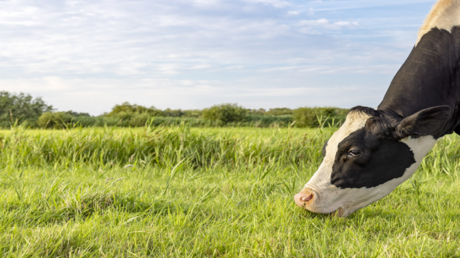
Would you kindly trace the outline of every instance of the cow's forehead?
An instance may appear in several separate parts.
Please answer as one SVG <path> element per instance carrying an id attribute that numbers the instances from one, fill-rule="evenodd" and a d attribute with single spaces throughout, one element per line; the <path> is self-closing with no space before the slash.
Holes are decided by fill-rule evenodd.
<path id="1" fill-rule="evenodd" d="M 371 116 L 363 112 L 357 111 L 352 111 L 347 115 L 345 123 L 342 126 L 337 132 L 348 136 L 351 133 L 359 129 L 364 127 L 366 122 L 369 117 Z"/>

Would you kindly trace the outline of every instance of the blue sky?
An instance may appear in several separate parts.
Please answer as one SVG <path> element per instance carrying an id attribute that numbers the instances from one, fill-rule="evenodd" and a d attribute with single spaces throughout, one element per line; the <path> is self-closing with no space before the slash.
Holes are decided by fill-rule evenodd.
<path id="1" fill-rule="evenodd" d="M 237 103 L 248 108 L 259 108 L 315 106 L 336 106 L 349 108 L 357 105 L 378 106 L 391 80 L 413 47 L 418 29 L 435 1 L 421 0 L 349 1 L 345 0 L 313 1 L 287 0 L 53 0 L 0 0 L 0 89 L 15 92 L 26 92 L 44 99 L 58 110 L 73 110 L 97 115 L 124 101 L 163 109 L 168 108 L 199 109 L 222 103 Z"/>

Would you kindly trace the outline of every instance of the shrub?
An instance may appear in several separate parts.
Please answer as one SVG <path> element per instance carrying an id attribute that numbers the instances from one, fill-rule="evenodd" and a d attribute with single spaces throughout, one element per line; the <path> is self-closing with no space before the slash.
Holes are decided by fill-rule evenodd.
<path id="1" fill-rule="evenodd" d="M 160 116 L 164 113 L 162 111 L 157 109 L 153 106 L 149 108 L 140 105 L 134 104 L 130 104 L 129 102 L 125 102 L 120 105 L 115 105 L 112 109 L 112 111 L 107 115 L 110 116 L 120 116 L 121 114 L 140 113 L 146 113 L 153 116 Z"/>
<path id="2" fill-rule="evenodd" d="M 60 129 L 68 127 L 72 127 L 73 117 L 73 116 L 64 112 L 55 112 L 57 113 L 46 112 L 41 115 L 38 119 L 37 123 L 39 127 L 44 128 L 51 128 Z"/>
<path id="3" fill-rule="evenodd" d="M 209 108 L 203 110 L 202 113 L 204 119 L 222 122 L 220 123 L 226 124 L 232 122 L 241 122 L 246 118 L 248 110 L 236 104 L 219 104 L 221 105 L 216 105 Z"/>
<path id="4" fill-rule="evenodd" d="M 146 113 L 135 113 L 135 115 L 133 115 L 129 121 L 129 125 L 132 127 L 140 127 L 145 126 L 150 116 Z"/>
<path id="5" fill-rule="evenodd" d="M 336 126 L 342 124 L 344 121 L 348 112 L 348 109 L 335 108 L 331 107 L 326 107 L 322 108 L 318 107 L 312 108 L 307 107 L 304 107 L 293 110 L 293 115 L 292 117 L 295 122 L 296 120 L 296 127 L 316 127 L 320 126 L 320 121 L 324 125 L 329 126 L 327 125 L 332 125 Z"/>
<path id="6" fill-rule="evenodd" d="M 274 127 L 272 126 L 281 127 L 288 127 L 292 122 L 292 116 L 276 116 L 258 115 L 260 116 L 255 115 L 251 115 L 246 118 L 247 121 L 250 122 L 247 126 L 254 127 Z"/>
<path id="7" fill-rule="evenodd" d="M 265 114 L 269 115 L 282 116 L 288 115 L 292 115 L 293 111 L 292 109 L 286 108 L 272 108 Z"/>

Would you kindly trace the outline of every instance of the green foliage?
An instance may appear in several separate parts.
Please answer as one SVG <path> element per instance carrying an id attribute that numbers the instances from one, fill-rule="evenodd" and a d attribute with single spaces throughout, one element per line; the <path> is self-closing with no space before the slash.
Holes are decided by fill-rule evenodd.
<path id="1" fill-rule="evenodd" d="M 294 121 L 296 121 L 296 127 L 317 127 L 321 125 L 330 126 L 328 125 L 336 126 L 341 125 L 345 120 L 347 112 L 348 114 L 348 109 L 343 109 L 331 107 L 317 107 L 311 108 L 307 107 L 304 107 L 293 110 L 293 114 L 292 116 Z"/>
<path id="2" fill-rule="evenodd" d="M 228 103 L 229 104 L 225 104 L 215 105 L 209 108 L 203 110 L 202 114 L 204 119 L 215 121 L 225 124 L 232 122 L 238 122 L 242 121 L 246 118 L 248 111 L 242 107 L 236 104 L 232 104 Z"/>
<path id="3" fill-rule="evenodd" d="M 65 112 L 57 112 L 53 113 L 49 112 L 46 112 L 41 115 L 38 119 L 37 123 L 39 127 L 44 128 L 49 128 L 60 129 L 68 127 L 71 127 L 72 125 L 73 116 L 72 115 Z"/>
<path id="4" fill-rule="evenodd" d="M 277 116 L 257 115 L 251 115 L 247 117 L 246 118 L 247 124 L 251 127 L 280 127 L 282 128 L 287 127 L 292 124 L 293 121 L 291 116 Z"/>
<path id="5" fill-rule="evenodd" d="M 70 110 L 70 111 L 63 112 L 65 113 L 72 116 L 73 117 L 90 117 L 90 114 L 88 113 L 83 113 Z"/>
<path id="6" fill-rule="evenodd" d="M 248 109 L 249 115 L 258 116 L 263 116 L 267 113 L 266 110 L 267 109 L 261 108 L 257 109 L 253 109 L 249 110 Z"/>
<path id="7" fill-rule="evenodd" d="M 293 114 L 293 110 L 288 108 L 273 108 L 269 109 L 270 110 L 266 112 L 267 115 L 280 116 L 288 116 Z"/>
<path id="8" fill-rule="evenodd" d="M 167 117 L 181 117 L 194 118 L 198 118 L 202 116 L 202 111 L 200 110 L 183 110 L 179 109 L 173 110 L 168 108 L 164 110 L 163 109 L 161 117 L 162 116 Z"/>
<path id="9" fill-rule="evenodd" d="M 306 119 L 302 116 L 299 124 L 297 121 L 293 125 L 294 120 L 292 116 L 254 115 L 254 111 L 250 114 L 240 118 L 236 121 L 223 123 L 223 121 L 215 119 L 204 119 L 200 117 L 173 117 L 153 116 L 147 113 L 143 113 L 121 112 L 115 115 L 107 116 L 92 117 L 83 115 L 75 116 L 70 115 L 76 112 L 68 112 L 46 113 L 39 118 L 38 125 L 42 128 L 59 128 L 76 126 L 89 127 L 102 127 L 106 126 L 127 127 L 141 127 L 147 124 L 155 126 L 165 125 L 166 126 L 179 126 L 182 122 L 192 127 L 258 127 L 262 128 L 271 127 L 283 128 L 291 126 L 304 128 L 305 127 L 318 127 L 320 119 L 323 125 L 328 126 L 337 126 L 341 124 L 345 118 L 345 115 L 339 117 L 337 112 L 332 113 L 333 116 L 327 116 L 323 113 L 314 111 L 314 108 L 305 108 L 306 112 L 300 113 L 303 115 L 308 112 L 312 115 Z"/>
<path id="10" fill-rule="evenodd" d="M 260 108 L 259 109 L 255 109 L 249 110 L 249 114 L 251 115 L 262 116 L 291 116 L 293 112 L 293 110 L 289 108 L 272 108 L 267 111 L 265 110 L 267 109 Z"/>
<path id="11" fill-rule="evenodd" d="M 128 117 L 130 116 L 134 113 L 138 113 L 152 115 L 150 116 L 162 115 L 162 111 L 157 109 L 153 106 L 149 108 L 140 105 L 134 104 L 130 104 L 129 102 L 125 102 L 120 105 L 115 105 L 112 109 L 112 111 L 107 115 L 110 116 Z"/>
<path id="12" fill-rule="evenodd" d="M 198 110 L 196 109 L 194 110 L 184 110 L 183 113 L 182 117 L 191 118 L 198 118 L 202 117 L 202 110 Z M 166 117 L 166 114 L 165 115 Z"/>
<path id="13" fill-rule="evenodd" d="M 162 115 L 166 117 L 182 117 L 186 114 L 181 109 L 173 110 L 169 108 L 168 108 L 162 112 Z"/>
<path id="14" fill-rule="evenodd" d="M 108 129 L 102 130 L 98 129 L 88 130 L 80 128 L 67 130 L 70 134 L 62 135 L 58 132 L 52 131 L 30 135 L 20 128 L 15 129 L 12 133 L 3 138 L 2 147 L 5 152 L 0 152 L 0 160 L 6 161 L 0 164 L 0 169 L 16 164 L 13 166 L 32 165 L 43 166 L 53 164 L 70 164 L 82 166 L 91 160 L 97 162 L 102 166 L 113 164 L 125 165 L 133 154 L 142 158 L 144 164 L 167 166 L 174 164 L 185 158 L 195 166 L 207 166 L 219 159 L 222 164 L 243 166 L 250 155 L 260 152 L 262 160 L 275 158 L 282 146 L 284 154 L 297 153 L 295 157 L 285 162 L 295 162 L 299 164 L 308 160 L 312 157 L 317 157 L 316 153 L 307 153 L 306 147 L 314 143 L 301 141 L 288 146 L 278 145 L 271 146 L 264 138 L 255 143 L 251 141 L 244 143 L 236 139 L 216 138 L 211 134 L 211 138 L 199 132 L 206 129 L 198 131 L 192 130 L 189 125 L 182 123 L 178 127 L 152 126 L 148 125 L 136 131 Z M 280 136 L 276 141 L 288 141 L 288 134 L 279 134 L 273 131 L 275 137 Z M 21 156 L 7 156 L 14 153 L 25 153 Z M 323 137 L 313 142 L 327 140 Z M 181 153 L 172 154 L 181 148 Z"/>
<path id="15" fill-rule="evenodd" d="M 280 128 L 292 126 L 299 127 L 318 127 L 320 123 L 327 126 L 336 126 L 341 124 L 346 117 L 347 109 L 331 108 L 301 108 L 293 110 L 287 108 L 257 109 L 249 110 L 235 104 L 226 104 L 216 105 L 203 110 L 192 110 L 170 109 L 160 110 L 153 107 L 147 107 L 127 102 L 114 106 L 110 112 L 98 117 L 91 116 L 87 113 L 82 113 L 73 111 L 59 112 L 52 112 L 52 107 L 45 104 L 41 98 L 33 99 L 30 95 L 21 93 L 16 95 L 3 91 L 0 94 L 0 128 L 8 127 L 18 119 L 18 124 L 22 124 L 30 128 L 47 128 L 90 127 L 114 126 L 121 127 L 140 127 L 150 124 L 156 126 L 162 125 L 177 126 L 184 122 L 193 127 L 275 127 Z"/>
<path id="16" fill-rule="evenodd" d="M 445 136 L 427 156 L 414 176 L 385 198 L 358 211 L 346 219 L 308 212 L 296 206 L 292 198 L 314 173 L 322 161 L 321 147 L 334 131 L 329 129 L 296 129 L 217 128 L 193 129 L 184 124 L 178 127 L 146 127 L 135 129 L 116 129 L 110 128 L 58 130 L 24 130 L 20 128 L 0 132 L 0 182 L 2 188 L 0 202 L 0 256 L 5 257 L 460 257 L 460 220 L 458 204 L 460 200 L 460 137 L 455 135 Z"/>
<path id="17" fill-rule="evenodd" d="M 29 94 L 22 93 L 16 94 L 5 91 L 0 91 L 0 127 L 8 127 L 17 120 L 20 124 L 24 124 L 26 126 L 35 127 L 37 119 L 45 112 L 49 112 L 53 109 L 52 106 L 46 104 L 40 97 L 34 98 Z"/>

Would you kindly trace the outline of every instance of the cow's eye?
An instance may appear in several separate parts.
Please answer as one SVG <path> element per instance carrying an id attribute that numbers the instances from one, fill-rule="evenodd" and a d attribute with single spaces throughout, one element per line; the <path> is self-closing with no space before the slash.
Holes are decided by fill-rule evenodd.
<path id="1" fill-rule="evenodd" d="M 348 156 L 354 157 L 362 155 L 363 151 L 358 149 L 353 149 L 348 152 Z"/>

